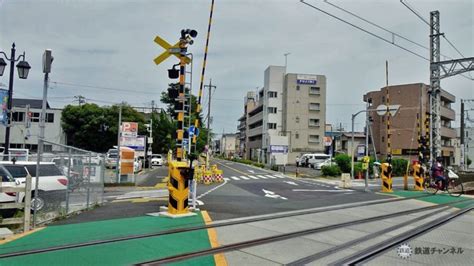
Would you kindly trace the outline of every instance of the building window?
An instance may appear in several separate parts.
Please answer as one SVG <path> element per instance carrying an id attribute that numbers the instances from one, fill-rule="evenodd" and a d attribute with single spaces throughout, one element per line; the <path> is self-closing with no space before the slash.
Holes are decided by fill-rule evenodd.
<path id="1" fill-rule="evenodd" d="M 319 135 L 309 135 L 309 142 L 312 143 L 318 143 L 320 142 L 319 137 Z"/>
<path id="2" fill-rule="evenodd" d="M 275 107 L 269 107 L 267 108 L 268 112 L 269 113 L 277 113 L 277 108 Z"/>
<path id="3" fill-rule="evenodd" d="M 54 113 L 47 113 L 46 116 L 46 121 L 44 122 L 50 123 L 54 123 Z"/>
<path id="4" fill-rule="evenodd" d="M 385 142 L 385 137 L 383 135 L 381 138 L 382 143 L 383 142 Z"/>
<path id="5" fill-rule="evenodd" d="M 298 116 L 295 118 L 295 122 L 298 123 L 300 122 L 300 118 Z"/>
<path id="6" fill-rule="evenodd" d="M 320 95 L 320 87 L 310 87 L 310 89 L 309 94 L 314 95 Z"/>
<path id="7" fill-rule="evenodd" d="M 25 118 L 25 113 L 23 112 L 13 112 L 12 117 L 12 121 L 17 122 L 23 122 Z"/>
<path id="8" fill-rule="evenodd" d="M 268 91 L 268 97 L 271 98 L 277 98 L 277 92 L 273 91 Z"/>
<path id="9" fill-rule="evenodd" d="M 320 110 L 320 104 L 318 103 L 310 103 L 309 106 L 309 110 L 318 111 Z"/>
<path id="10" fill-rule="evenodd" d="M 297 131 L 295 134 L 295 139 L 299 139 L 299 133 Z"/>
<path id="11" fill-rule="evenodd" d="M 300 86 L 298 84 L 296 87 L 297 92 L 298 91 L 300 90 Z"/>
<path id="12" fill-rule="evenodd" d="M 39 122 L 40 118 L 40 113 L 36 112 L 34 112 L 30 115 L 32 115 L 31 118 L 31 122 Z"/>
<path id="13" fill-rule="evenodd" d="M 277 125 L 276 123 L 267 123 L 268 129 L 276 129 Z"/>
<path id="14" fill-rule="evenodd" d="M 309 119 L 309 126 L 315 127 L 319 127 L 320 125 L 320 120 L 318 119 Z"/>

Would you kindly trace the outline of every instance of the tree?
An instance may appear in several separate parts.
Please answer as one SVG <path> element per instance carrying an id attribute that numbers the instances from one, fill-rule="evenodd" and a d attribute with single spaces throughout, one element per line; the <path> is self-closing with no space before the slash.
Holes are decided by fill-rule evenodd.
<path id="1" fill-rule="evenodd" d="M 98 152 L 106 152 L 108 149 L 117 144 L 118 120 L 119 112 L 119 105 L 100 107 L 98 105 L 89 103 L 79 106 L 67 105 L 62 112 L 62 126 L 67 138 L 67 144 L 78 148 Z M 146 128 L 144 125 L 145 120 L 143 115 L 128 105 L 124 105 L 122 109 L 122 121 L 127 122 L 138 122 L 139 126 L 139 130 L 138 134 L 142 135 L 146 134 Z"/>

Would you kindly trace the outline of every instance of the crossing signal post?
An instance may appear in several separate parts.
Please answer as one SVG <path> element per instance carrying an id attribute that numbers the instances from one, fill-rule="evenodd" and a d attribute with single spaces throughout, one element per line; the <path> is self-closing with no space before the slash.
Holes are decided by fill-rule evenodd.
<path id="1" fill-rule="evenodd" d="M 178 42 L 172 46 L 157 35 L 154 41 L 167 50 L 154 60 L 157 65 L 172 55 L 179 57 L 179 64 L 173 65 L 172 69 L 168 70 L 169 78 L 174 79 L 179 78 L 179 83 L 170 84 L 168 91 L 169 98 L 175 101 L 173 118 L 177 121 L 177 129 L 175 134 L 176 138 L 176 147 L 175 160 L 169 160 L 169 180 L 168 184 L 169 196 L 167 211 L 159 214 L 174 217 L 183 217 L 195 214 L 189 212 L 188 203 L 189 190 L 188 181 L 192 179 L 194 174 L 192 164 L 193 158 L 189 155 L 190 163 L 185 161 L 184 144 L 185 131 L 184 128 L 184 121 L 186 109 L 185 80 L 186 68 L 186 64 L 190 63 L 190 59 L 187 55 L 187 46 L 193 44 L 193 40 L 197 35 L 196 30 L 187 29 L 183 29 Z M 175 68 L 179 65 L 179 69 Z"/>

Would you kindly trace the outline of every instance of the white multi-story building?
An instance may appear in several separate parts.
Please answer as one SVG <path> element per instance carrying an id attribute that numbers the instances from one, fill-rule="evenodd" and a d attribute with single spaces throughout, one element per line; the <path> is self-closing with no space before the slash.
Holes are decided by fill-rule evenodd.
<path id="1" fill-rule="evenodd" d="M 10 148 L 26 148 L 34 152 L 37 150 L 38 137 L 40 132 L 39 123 L 42 106 L 42 100 L 32 99 L 23 99 L 13 98 L 13 110 L 11 118 L 10 143 Z M 62 109 L 51 108 L 47 103 L 45 126 L 45 140 L 48 141 L 60 144 L 65 144 L 66 138 L 61 126 L 61 119 Z M 5 143 L 5 126 L 0 125 L 0 143 L 3 147 Z M 44 149 L 45 152 L 50 152 L 54 150 L 53 146 L 45 142 Z M 28 116 L 32 117 L 28 120 Z"/>
<path id="2" fill-rule="evenodd" d="M 303 153 L 324 152 L 323 140 L 324 136 L 324 127 L 326 120 L 326 77 L 322 75 L 286 73 L 285 67 L 277 66 L 269 66 L 264 72 L 264 86 L 258 93 L 258 98 L 253 109 L 245 109 L 245 115 L 240 118 L 239 128 L 241 133 L 246 132 L 246 136 L 241 135 L 240 140 L 246 140 L 245 146 L 247 150 L 245 154 L 248 158 L 271 164 L 283 164 L 294 162 L 295 158 Z"/>

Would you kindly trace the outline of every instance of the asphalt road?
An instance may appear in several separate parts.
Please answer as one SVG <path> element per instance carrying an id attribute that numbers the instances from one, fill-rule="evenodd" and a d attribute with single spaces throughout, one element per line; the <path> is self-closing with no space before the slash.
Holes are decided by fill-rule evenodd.
<path id="1" fill-rule="evenodd" d="M 389 197 L 371 192 L 365 192 L 361 182 L 357 180 L 353 189 L 343 189 L 338 187 L 336 182 L 320 181 L 307 178 L 293 178 L 280 173 L 233 162 L 221 160 L 213 160 L 211 164 L 217 164 L 219 168 L 223 170 L 225 182 L 208 185 L 199 184 L 197 189 L 198 207 L 202 210 L 207 210 L 213 220 L 219 220 L 288 211 L 379 199 Z M 125 199 L 117 200 L 120 195 L 120 190 L 113 193 L 106 193 L 109 202 L 95 209 L 56 223 L 60 224 L 102 220 L 138 216 L 159 211 L 159 207 L 167 205 L 167 189 L 141 190 L 137 187 L 135 192 L 126 191 L 122 194 L 133 194 L 129 200 Z M 161 182 L 166 171 L 166 166 L 149 172 L 143 175 L 137 180 L 141 186 L 154 186 L 157 182 Z M 374 180 L 369 188 L 379 192 L 378 180 Z"/>
<path id="2" fill-rule="evenodd" d="M 279 173 L 242 164 L 223 160 L 213 160 L 224 172 L 225 184 L 217 184 L 209 186 L 199 185 L 198 190 L 198 199 L 203 203 L 199 208 L 208 211 L 214 220 L 227 219 L 255 215 L 310 208 L 385 198 L 386 196 L 380 195 L 370 192 L 366 192 L 362 189 L 340 189 L 337 185 L 310 179 L 285 177 Z"/>

